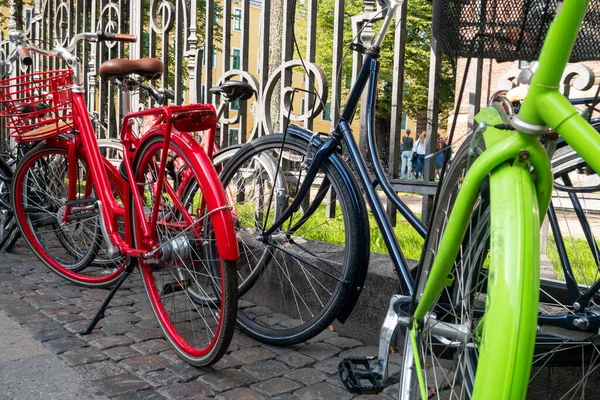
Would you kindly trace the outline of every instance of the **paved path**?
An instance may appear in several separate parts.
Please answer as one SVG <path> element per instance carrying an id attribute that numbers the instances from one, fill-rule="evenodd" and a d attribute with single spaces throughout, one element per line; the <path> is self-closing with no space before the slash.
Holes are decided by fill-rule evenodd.
<path id="1" fill-rule="evenodd" d="M 107 294 L 107 290 L 82 288 L 66 282 L 43 266 L 23 245 L 11 254 L 0 252 L 0 399 L 103 399 L 263 399 L 270 398 L 283 400 L 350 399 L 355 397 L 343 389 L 337 375 L 337 367 L 340 357 L 377 354 L 376 347 L 365 346 L 359 341 L 339 336 L 336 332 L 327 331 L 307 343 L 284 348 L 264 345 L 237 331 L 227 354 L 212 367 L 194 368 L 178 358 L 164 339 L 150 308 L 138 275 L 134 274 L 115 297 L 105 318 L 91 335 L 82 337 L 75 333 L 84 328 Z M 397 383 L 378 396 L 356 396 L 362 399 L 391 399 L 396 397 Z M 392 357 L 391 372 L 397 374 L 400 357 Z"/>

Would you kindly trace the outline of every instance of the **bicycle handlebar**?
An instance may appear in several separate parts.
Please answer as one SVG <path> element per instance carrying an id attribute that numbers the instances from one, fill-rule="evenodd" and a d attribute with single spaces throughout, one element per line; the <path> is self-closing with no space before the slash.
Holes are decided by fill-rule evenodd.
<path id="1" fill-rule="evenodd" d="M 9 34 L 9 40 L 17 45 L 17 53 L 25 65 L 31 65 L 33 61 L 28 53 L 33 52 L 49 57 L 59 57 L 64 58 L 68 53 L 72 53 L 79 42 L 83 40 L 88 40 L 92 42 L 112 41 L 116 41 L 132 43 L 137 41 L 137 37 L 134 35 L 99 31 L 95 32 L 88 32 L 76 34 L 70 41 L 68 45 L 64 48 L 59 46 L 52 50 L 43 49 L 27 43 L 27 39 L 22 32 L 12 30 Z"/>
<path id="2" fill-rule="evenodd" d="M 98 37 L 97 39 L 99 42 L 104 41 L 117 41 L 130 43 L 134 43 L 137 41 L 137 37 L 134 35 L 119 33 L 105 32 L 97 31 Z"/>
<path id="3" fill-rule="evenodd" d="M 18 46 L 16 50 L 19 57 L 21 61 L 24 65 L 29 66 L 33 64 L 33 60 L 31 56 L 28 48 L 24 46 Z"/>

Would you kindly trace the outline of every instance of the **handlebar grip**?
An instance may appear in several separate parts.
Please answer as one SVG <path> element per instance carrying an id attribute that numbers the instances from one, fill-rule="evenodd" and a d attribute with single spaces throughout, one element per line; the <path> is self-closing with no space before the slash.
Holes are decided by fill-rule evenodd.
<path id="1" fill-rule="evenodd" d="M 117 41 L 130 43 L 134 43 L 137 41 L 137 37 L 134 35 L 128 34 L 124 34 L 118 33 L 120 34 L 115 34 L 115 36 L 114 40 Z"/>
<path id="2" fill-rule="evenodd" d="M 22 63 L 27 66 L 31 66 L 33 63 L 33 59 L 31 56 L 28 48 L 24 46 L 18 46 L 17 48 L 17 52 Z"/>
<path id="3" fill-rule="evenodd" d="M 122 42 L 133 43 L 137 41 L 137 37 L 135 35 L 119 33 L 105 32 L 98 32 L 98 41 L 117 41 Z"/>

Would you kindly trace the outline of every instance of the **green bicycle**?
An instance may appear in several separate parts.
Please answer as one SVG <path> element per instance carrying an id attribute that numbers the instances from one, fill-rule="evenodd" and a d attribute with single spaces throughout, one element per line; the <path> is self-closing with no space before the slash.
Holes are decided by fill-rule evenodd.
<path id="1" fill-rule="evenodd" d="M 551 130 L 560 135 L 596 172 L 600 172 L 600 136 L 559 91 L 559 82 L 567 62 L 598 59 L 597 40 L 592 35 L 600 21 L 595 3 L 586 17 L 588 0 L 567 0 L 557 5 L 552 1 L 532 1 L 514 2 L 438 0 L 434 7 L 434 33 L 443 49 L 455 56 L 534 60 L 539 52 L 539 65 L 532 79 L 530 89 L 517 116 L 510 120 L 500 105 L 487 108 L 475 116 L 478 124 L 471 141 L 460 150 L 441 191 L 439 209 L 433 224 L 414 298 L 414 311 L 405 322 L 409 327 L 405 342 L 400 399 L 429 398 L 436 394 L 431 381 L 446 381 L 446 389 L 460 387 L 449 392 L 452 398 L 496 399 L 522 399 L 526 397 L 538 327 L 540 226 L 551 200 L 553 179 L 549 156 L 538 138 Z M 429 364 L 449 358 L 455 367 L 452 375 L 425 373 L 424 362 Z"/>

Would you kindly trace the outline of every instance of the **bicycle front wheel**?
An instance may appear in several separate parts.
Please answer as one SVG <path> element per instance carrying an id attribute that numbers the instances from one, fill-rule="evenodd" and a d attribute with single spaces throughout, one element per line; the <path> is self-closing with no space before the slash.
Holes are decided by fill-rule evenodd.
<path id="1" fill-rule="evenodd" d="M 272 134 L 254 140 L 235 155 L 227 164 L 221 175 L 229 200 L 233 205 L 234 220 L 240 251 L 237 270 L 239 283 L 238 326 L 250 336 L 264 342 L 279 345 L 299 343 L 315 336 L 330 325 L 344 304 L 362 252 L 368 251 L 369 241 L 368 232 L 358 228 L 360 219 L 367 215 L 349 200 L 352 192 L 341 176 L 342 171 L 329 160 L 323 162 L 311 189 L 299 208 L 268 237 L 262 235 L 295 199 L 306 175 L 305 163 L 310 163 L 310 156 L 318 150 L 306 141 L 290 135 Z"/>
<path id="2" fill-rule="evenodd" d="M 137 246 L 143 248 L 145 239 L 140 232 L 141 218 L 145 218 L 157 251 L 157 258 L 141 262 L 142 277 L 152 308 L 165 335 L 181 358 L 191 364 L 198 366 L 208 365 L 219 360 L 226 350 L 231 340 L 235 326 L 237 299 L 235 263 L 218 257 L 210 218 L 206 213 L 199 176 L 203 172 L 193 167 L 187 154 L 173 142 L 169 143 L 166 156 L 169 163 L 176 163 L 176 168 L 169 164 L 166 171 L 159 171 L 160 162 L 164 153 L 164 135 L 158 134 L 145 141 L 143 147 L 138 150 L 133 166 L 137 189 L 143 201 L 144 215 L 138 215 L 132 206 L 130 213 L 134 222 L 134 235 Z"/>
<path id="3" fill-rule="evenodd" d="M 536 199 L 527 169 L 519 166 L 502 165 L 481 186 L 470 217 L 466 231 L 446 285 L 415 332 L 416 354 L 408 332 L 405 341 L 400 393 L 400 399 L 420 399 L 422 391 L 418 377 L 420 373 L 428 398 L 470 399 L 474 398 L 525 399 L 535 340 L 539 270 L 539 222 Z M 483 144 L 467 141 L 457 153 L 445 178 L 421 268 L 417 293 L 422 294 L 428 282 L 433 264 L 466 174 L 476 156 L 483 151 Z M 494 186 L 499 176 L 502 181 Z"/>

